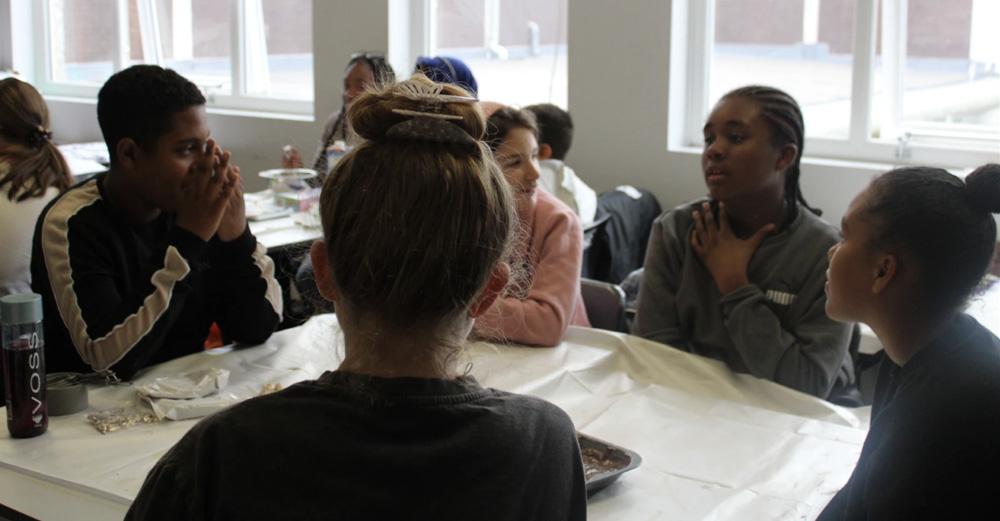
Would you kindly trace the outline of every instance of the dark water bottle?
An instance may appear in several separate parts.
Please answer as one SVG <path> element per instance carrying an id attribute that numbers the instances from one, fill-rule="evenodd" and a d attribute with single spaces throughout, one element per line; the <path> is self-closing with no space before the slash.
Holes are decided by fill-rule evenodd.
<path id="1" fill-rule="evenodd" d="M 2 351 L 6 393 L 7 426 L 11 436 L 15 438 L 27 438 L 39 435 L 47 431 L 48 417 L 46 398 L 46 381 L 43 342 L 41 296 L 33 293 L 9 295 L 0 298 L 0 328 L 2 332 Z"/>

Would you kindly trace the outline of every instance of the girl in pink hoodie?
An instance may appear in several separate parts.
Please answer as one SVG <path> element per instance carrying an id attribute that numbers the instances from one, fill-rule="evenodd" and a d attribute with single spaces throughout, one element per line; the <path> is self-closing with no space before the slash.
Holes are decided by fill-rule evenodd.
<path id="1" fill-rule="evenodd" d="M 561 342 L 569 325 L 590 326 L 580 292 L 583 238 L 581 224 L 573 211 L 555 197 L 539 188 L 537 128 L 532 112 L 504 106 L 491 114 L 487 123 L 487 140 L 517 198 L 521 229 L 511 262 L 512 274 L 510 286 L 488 311 L 476 320 L 475 333 L 484 338 L 534 346 L 555 346 Z"/>

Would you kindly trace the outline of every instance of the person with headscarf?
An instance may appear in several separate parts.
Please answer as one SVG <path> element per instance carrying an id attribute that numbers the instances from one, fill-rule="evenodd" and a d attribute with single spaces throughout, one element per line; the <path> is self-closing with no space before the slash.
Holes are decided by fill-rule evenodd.
<path id="1" fill-rule="evenodd" d="M 435 82 L 454 84 L 467 90 L 474 96 L 478 97 L 478 84 L 470 68 L 461 59 L 445 56 L 438 56 L 434 57 L 420 56 L 416 62 L 415 72 L 422 73 Z"/>

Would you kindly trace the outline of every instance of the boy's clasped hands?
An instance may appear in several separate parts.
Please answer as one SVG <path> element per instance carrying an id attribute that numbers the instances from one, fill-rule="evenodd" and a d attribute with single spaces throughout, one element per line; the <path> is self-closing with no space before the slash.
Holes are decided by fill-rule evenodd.
<path id="1" fill-rule="evenodd" d="M 245 209 L 241 176 L 239 167 L 231 163 L 231 153 L 220 148 L 213 139 L 208 139 L 201 157 L 194 162 L 181 187 L 182 196 L 177 209 L 177 224 L 196 235 L 206 242 L 216 235 L 224 242 L 232 241 L 242 235 L 246 227 Z"/>

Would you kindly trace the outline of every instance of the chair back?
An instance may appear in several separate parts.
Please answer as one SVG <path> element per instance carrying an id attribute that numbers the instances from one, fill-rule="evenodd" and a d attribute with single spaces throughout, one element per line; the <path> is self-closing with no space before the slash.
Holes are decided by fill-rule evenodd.
<path id="1" fill-rule="evenodd" d="M 609 220 L 594 232 L 591 244 L 585 253 L 583 277 L 620 284 L 628 274 L 643 265 L 647 245 L 653 221 L 661 214 L 661 208 L 653 193 L 630 186 L 621 186 L 614 190 L 602 193 L 598 198 L 597 216 L 610 216 Z"/>
<path id="2" fill-rule="evenodd" d="M 615 284 L 590 279 L 581 278 L 581 293 L 589 320 L 594 328 L 603 329 L 627 333 L 625 314 L 625 294 L 621 287 Z"/>
<path id="3" fill-rule="evenodd" d="M 593 222 L 583 227 L 584 243 L 583 249 L 586 250 L 591 244 L 595 235 L 606 226 L 611 217 L 611 214 L 605 213 L 599 217 Z"/>
<path id="4" fill-rule="evenodd" d="M 609 264 L 607 248 L 597 247 L 595 243 L 601 242 L 597 235 L 605 234 L 604 230 L 608 223 L 611 217 L 610 213 L 605 213 L 597 218 L 594 222 L 589 224 L 583 228 L 583 250 L 582 259 L 581 276 L 587 278 L 594 278 L 599 266 L 605 266 Z"/>
<path id="5" fill-rule="evenodd" d="M 862 374 L 867 367 L 875 365 L 880 361 L 880 357 L 871 357 L 860 352 L 860 344 L 862 336 L 860 327 L 856 322 L 853 326 L 848 348 L 848 356 L 851 362 L 849 369 L 848 367 L 850 381 L 844 386 L 833 388 L 827 400 L 836 404 L 848 407 L 858 407 L 872 403 L 865 403 L 865 394 L 860 385 Z"/>

